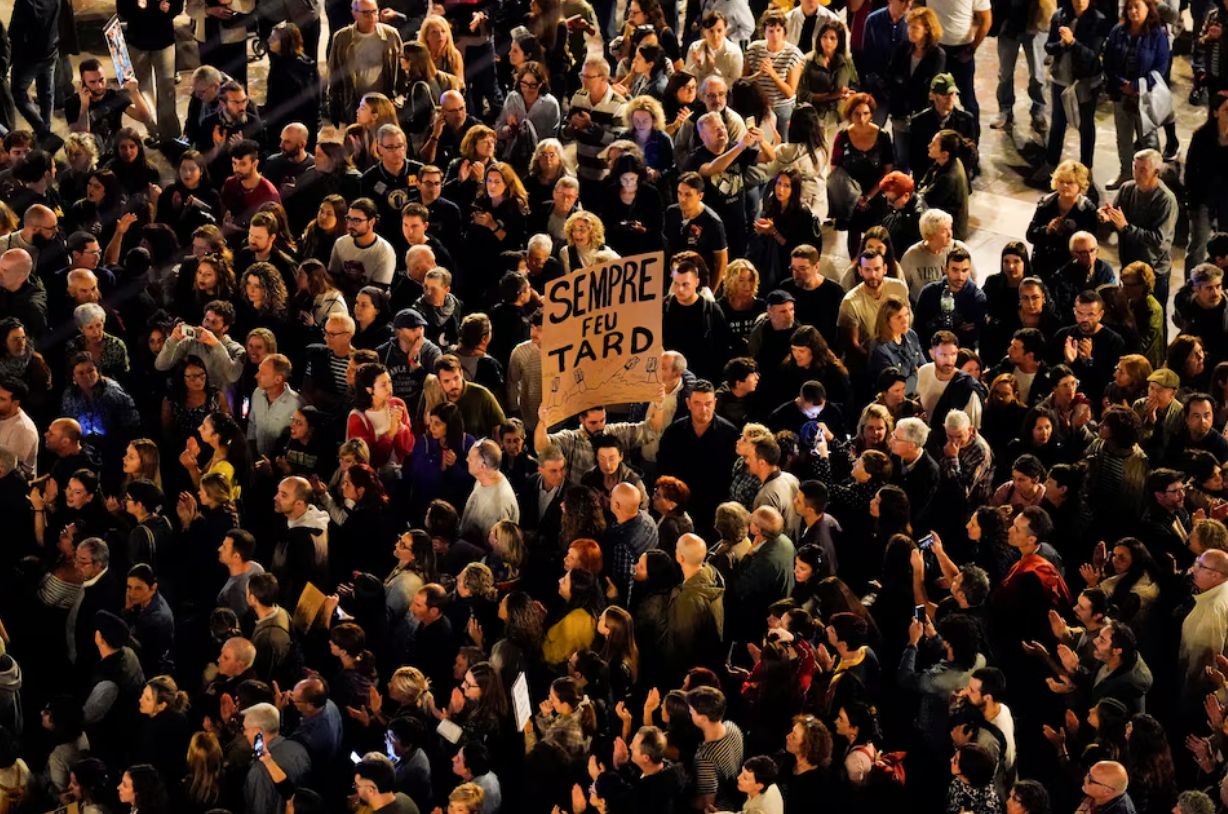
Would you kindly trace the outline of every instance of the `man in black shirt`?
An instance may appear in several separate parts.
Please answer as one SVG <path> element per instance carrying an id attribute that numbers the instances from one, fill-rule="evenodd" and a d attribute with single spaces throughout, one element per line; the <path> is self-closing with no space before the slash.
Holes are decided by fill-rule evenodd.
<path id="1" fill-rule="evenodd" d="M 307 127 L 300 123 L 292 123 L 283 128 L 280 137 L 280 152 L 269 157 L 262 165 L 262 173 L 278 190 L 284 205 L 290 207 L 290 200 L 296 192 L 297 179 L 315 164 L 314 159 L 306 150 L 310 137 Z M 302 227 L 293 230 L 296 235 L 302 232 Z"/>
<path id="2" fill-rule="evenodd" d="M 277 218 L 270 212 L 257 212 L 252 218 L 247 230 L 247 244 L 235 254 L 234 266 L 236 277 L 241 279 L 244 273 L 254 264 L 260 262 L 270 263 L 279 272 L 288 291 L 297 291 L 295 276 L 298 263 L 276 245 L 277 229 Z"/>
<path id="3" fill-rule="evenodd" d="M 795 302 L 795 314 L 798 322 L 816 327 L 834 352 L 838 352 L 838 340 L 837 323 L 840 308 L 845 292 L 835 280 L 825 278 L 820 272 L 820 252 L 814 247 L 803 243 L 792 250 L 791 257 L 792 278 L 784 281 L 779 285 L 779 289 L 792 295 Z"/>
<path id="4" fill-rule="evenodd" d="M 405 205 L 418 198 L 418 175 L 424 164 L 407 158 L 408 138 L 399 127 L 390 124 L 381 126 L 376 135 L 382 160 L 363 175 L 361 187 L 362 195 L 373 200 L 378 210 L 377 233 L 391 244 L 397 257 L 403 257 L 408 245 L 401 231 L 401 213 Z"/>
<path id="5" fill-rule="evenodd" d="M 709 113 L 699 118 L 698 130 L 702 143 L 690 155 L 683 169 L 697 171 L 706 181 L 706 198 L 724 223 L 731 253 L 736 257 L 744 256 L 747 243 L 746 230 L 745 183 L 744 172 L 759 160 L 759 146 L 762 139 L 762 131 L 755 127 L 749 128 L 739 141 L 730 146 L 728 130 L 720 113 Z"/>
<path id="6" fill-rule="evenodd" d="M 457 91 L 448 91 L 441 95 L 439 110 L 436 115 L 431 136 L 423 146 L 420 155 L 423 161 L 439 167 L 447 167 L 451 160 L 460 156 L 460 143 L 471 128 L 482 123 L 480 119 L 468 114 L 464 95 Z"/>
<path id="7" fill-rule="evenodd" d="M 260 158 L 267 153 L 267 137 L 262 119 L 251 104 L 247 93 L 243 86 L 233 79 L 220 85 L 219 94 L 220 103 L 215 113 L 209 115 L 202 121 L 197 136 L 196 149 L 202 152 L 213 179 L 224 179 L 232 175 L 231 152 L 245 140 L 255 141 L 259 147 Z"/>
<path id="8" fill-rule="evenodd" d="M 418 170 L 418 190 L 421 203 L 428 208 L 428 234 L 438 239 L 447 249 L 452 256 L 456 256 L 459 248 L 463 246 L 463 231 L 461 211 L 455 203 L 442 197 L 444 173 L 437 165 L 426 164 Z"/>
<path id="9" fill-rule="evenodd" d="M 914 178 L 922 178 L 933 162 L 928 153 L 928 147 L 934 136 L 943 129 L 950 129 L 975 142 L 979 142 L 979 125 L 975 117 L 967 111 L 956 106 L 957 86 L 950 72 L 936 75 L 930 85 L 931 106 L 913 116 L 911 120 L 910 151 L 909 160 L 911 172 Z M 970 179 L 974 175 L 975 165 L 966 167 Z"/>
<path id="10" fill-rule="evenodd" d="M 714 518 L 717 505 L 728 497 L 739 432 L 733 425 L 715 414 L 716 398 L 714 385 L 706 380 L 698 380 L 685 403 L 690 414 L 678 418 L 662 432 L 657 458 L 659 474 L 676 476 L 691 488 L 690 510 L 697 517 Z M 710 528 L 705 530 L 707 537 L 713 537 L 714 530 Z"/>
<path id="11" fill-rule="evenodd" d="M 700 273 L 694 260 L 678 254 L 672 271 L 673 293 L 665 300 L 662 324 L 662 341 L 665 349 L 681 352 L 687 359 L 689 368 L 698 377 L 717 382 L 728 355 L 729 337 L 725 315 L 716 303 L 699 295 Z"/>
<path id="12" fill-rule="evenodd" d="M 132 79 L 125 83 L 122 90 L 108 88 L 100 60 L 90 58 L 82 61 L 79 67 L 81 86 L 78 95 L 68 98 L 65 103 L 65 115 L 71 132 L 88 133 L 92 134 L 98 147 L 100 163 L 113 152 L 115 135 L 124 126 L 122 120 L 125 113 L 149 127 L 153 125 L 153 118 L 144 98 L 139 92 L 137 80 Z"/>
<path id="13" fill-rule="evenodd" d="M 703 282 L 708 285 L 722 279 L 728 262 L 729 250 L 724 224 L 720 216 L 704 203 L 704 181 L 698 172 L 688 172 L 679 177 L 677 189 L 677 203 L 667 208 L 664 219 L 664 234 L 670 256 L 683 251 L 695 251 L 707 264 L 711 279 Z"/>
<path id="14" fill-rule="evenodd" d="M 1113 375 L 1118 361 L 1124 352 L 1124 342 L 1119 334 L 1100 323 L 1104 313 L 1103 300 L 1096 291 L 1083 291 L 1076 297 L 1075 310 L 1076 325 L 1063 328 L 1054 335 L 1050 348 L 1051 363 L 1066 363 L 1080 381 L 1080 391 L 1096 402 Z"/>
<path id="15" fill-rule="evenodd" d="M 1213 263 L 1205 263 L 1197 266 L 1189 273 L 1189 284 L 1178 292 L 1175 301 L 1175 320 L 1184 333 L 1199 337 L 1206 353 L 1205 366 L 1210 369 L 1228 357 L 1228 298 L 1224 296 L 1223 281 L 1223 269 Z"/>

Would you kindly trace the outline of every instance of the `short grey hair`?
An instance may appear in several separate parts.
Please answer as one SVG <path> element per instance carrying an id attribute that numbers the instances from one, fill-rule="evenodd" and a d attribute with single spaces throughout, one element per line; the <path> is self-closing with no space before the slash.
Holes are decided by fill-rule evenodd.
<path id="1" fill-rule="evenodd" d="M 1222 281 L 1224 274 L 1221 268 L 1212 263 L 1203 263 L 1196 266 L 1190 273 L 1189 280 L 1192 285 L 1199 286 Z"/>
<path id="2" fill-rule="evenodd" d="M 696 130 L 699 130 L 708 122 L 714 121 L 719 124 L 723 124 L 724 122 L 722 115 L 720 112 L 711 111 L 700 116 L 696 123 Z"/>
<path id="3" fill-rule="evenodd" d="M 765 536 L 776 536 L 782 533 L 784 526 L 784 518 L 777 509 L 767 506 L 762 506 L 752 513 L 751 520 Z"/>
<path id="4" fill-rule="evenodd" d="M 378 142 L 389 136 L 394 135 L 401 137 L 408 145 L 408 139 L 403 129 L 399 126 L 395 124 L 383 124 L 377 131 L 376 138 Z M 356 4 L 360 0 L 355 0 Z"/>
<path id="5" fill-rule="evenodd" d="M 269 738 L 279 735 L 281 722 L 280 713 L 276 706 L 267 702 L 255 704 L 242 711 L 245 726 L 252 726 L 260 729 Z"/>
<path id="6" fill-rule="evenodd" d="M 661 360 L 663 364 L 668 360 L 674 372 L 681 374 L 687 370 L 688 366 L 688 362 L 686 358 L 682 353 L 675 351 L 666 351 L 661 354 Z"/>
<path id="7" fill-rule="evenodd" d="M 1161 154 L 1158 150 L 1150 148 L 1146 148 L 1135 153 L 1133 157 L 1133 161 L 1146 161 L 1156 168 L 1162 167 L 1163 163 L 1163 158 Z"/>
<path id="8" fill-rule="evenodd" d="M 489 438 L 485 438 L 480 440 L 474 445 L 479 459 L 483 466 L 493 471 L 499 471 L 502 457 L 502 452 L 498 444 Z"/>
<path id="9" fill-rule="evenodd" d="M 1069 239 L 1068 244 L 1069 250 L 1073 251 L 1076 242 L 1089 241 L 1094 246 L 1098 246 L 1098 240 L 1093 233 L 1081 230 L 1073 233 Z"/>
<path id="10" fill-rule="evenodd" d="M 578 192 L 580 188 L 579 182 L 575 177 L 569 176 L 563 176 L 556 181 L 555 186 L 557 188 L 561 187 L 562 188 L 571 189 Z M 547 239 L 549 239 L 549 235 L 546 235 Z"/>
<path id="11" fill-rule="evenodd" d="M 551 238 L 548 234 L 538 233 L 529 238 L 527 245 L 527 251 L 543 251 L 548 254 L 553 254 L 553 242 Z M 560 178 L 556 185 L 560 184 L 566 179 Z"/>
<path id="12" fill-rule="evenodd" d="M 429 269 L 437 266 L 437 259 L 432 249 L 429 245 L 424 244 L 412 246 L 406 252 L 405 259 L 407 268 L 418 268 L 425 265 Z"/>
<path id="13" fill-rule="evenodd" d="M 963 593 L 968 604 L 973 607 L 981 605 L 988 599 L 991 589 L 991 585 L 987 571 L 975 565 L 965 565 L 960 569 L 961 581 L 960 588 Z"/>
<path id="14" fill-rule="evenodd" d="M 971 420 L 967 413 L 961 409 L 952 409 L 948 413 L 944 421 L 944 429 L 951 431 L 958 431 L 962 432 L 972 426 Z"/>
<path id="15" fill-rule="evenodd" d="M 902 440 L 908 441 L 920 447 L 924 447 L 930 434 L 930 427 L 921 420 L 915 417 L 908 417 L 899 420 L 896 425 L 896 429 Z"/>
<path id="16" fill-rule="evenodd" d="M 83 540 L 77 544 L 77 551 L 86 553 L 90 557 L 92 562 L 104 568 L 109 567 L 110 554 L 108 544 L 100 538 L 94 537 Z"/>
<path id="17" fill-rule="evenodd" d="M 74 310 L 73 314 L 75 323 L 78 329 L 82 328 L 97 321 L 103 321 L 105 324 L 106 316 L 106 311 L 99 305 L 95 303 L 87 303 L 77 306 Z"/>
<path id="18" fill-rule="evenodd" d="M 348 314 L 340 313 L 333 313 L 327 318 L 326 323 L 338 323 L 342 325 L 348 333 L 355 333 L 356 329 L 355 321 Z"/>
<path id="19" fill-rule="evenodd" d="M 923 239 L 931 237 L 944 227 L 949 227 L 953 226 L 953 217 L 945 211 L 938 209 L 928 209 L 921 216 L 918 223 L 919 231 Z"/>
<path id="20" fill-rule="evenodd" d="M 223 650 L 228 649 L 232 650 L 237 661 L 249 667 L 253 665 L 256 659 L 256 648 L 248 639 L 241 637 L 232 637 L 223 644 Z"/>
<path id="21" fill-rule="evenodd" d="M 97 280 L 96 275 L 91 271 L 87 269 L 74 269 L 68 273 L 66 280 L 69 287 L 73 287 L 90 280 Z"/>
<path id="22" fill-rule="evenodd" d="M 452 275 L 448 270 L 441 267 L 436 267 L 427 272 L 425 279 L 434 281 L 446 287 L 452 286 Z"/>
<path id="23" fill-rule="evenodd" d="M 555 444 L 549 444 L 539 452 L 537 456 L 537 460 L 539 465 L 551 462 L 566 461 L 566 457 L 560 447 Z"/>
<path id="24" fill-rule="evenodd" d="M 709 86 L 718 83 L 728 90 L 728 84 L 724 78 L 715 74 L 711 74 L 701 83 L 700 90 L 701 94 L 705 94 Z"/>
<path id="25" fill-rule="evenodd" d="M 205 65 L 197 69 L 193 74 L 192 80 L 194 85 L 199 85 L 220 84 L 222 80 L 222 74 L 218 69 L 212 66 Z"/>
<path id="26" fill-rule="evenodd" d="M 611 68 L 609 62 L 604 58 L 600 56 L 589 56 L 584 63 L 584 68 L 593 68 L 597 70 L 604 76 L 608 78 L 611 73 Z"/>

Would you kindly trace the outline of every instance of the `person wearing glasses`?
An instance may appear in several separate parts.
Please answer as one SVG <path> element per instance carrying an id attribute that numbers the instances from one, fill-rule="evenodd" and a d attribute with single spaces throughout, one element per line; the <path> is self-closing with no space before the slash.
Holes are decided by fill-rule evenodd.
<path id="1" fill-rule="evenodd" d="M 1201 553 L 1188 572 L 1194 587 L 1194 606 L 1182 624 L 1179 654 L 1183 680 L 1183 709 L 1192 709 L 1194 704 L 1200 705 L 1208 692 L 1214 689 L 1206 674 L 1206 669 L 1215 665 L 1215 657 L 1223 653 L 1228 645 L 1228 630 L 1222 622 L 1228 615 L 1228 590 L 1224 586 L 1228 579 L 1228 552 L 1210 548 Z"/>
<path id="2" fill-rule="evenodd" d="M 377 0 L 353 0 L 350 13 L 355 23 L 339 30 L 333 35 L 328 61 L 329 103 L 329 118 L 339 126 L 352 124 L 360 102 L 365 94 L 379 92 L 390 99 L 396 97 L 396 80 L 399 69 L 402 40 L 395 27 L 379 22 L 379 5 Z"/>
<path id="3" fill-rule="evenodd" d="M 1048 280 L 1053 294 L 1056 310 L 1060 318 L 1068 324 L 1075 306 L 1075 299 L 1083 291 L 1095 290 L 1099 285 L 1116 283 L 1113 269 L 1105 260 L 1101 259 L 1098 241 L 1092 231 L 1077 231 L 1070 236 L 1068 244 L 1071 259 L 1056 270 Z"/>
<path id="4" fill-rule="evenodd" d="M 1082 788 L 1085 798 L 1078 810 L 1093 810 L 1100 814 L 1128 814 L 1134 811 L 1134 805 L 1128 793 L 1129 777 L 1125 767 L 1117 761 L 1100 761 L 1092 766 L 1083 779 Z"/>
<path id="5" fill-rule="evenodd" d="M 334 246 L 329 263 L 329 271 L 338 281 L 351 299 L 364 285 L 376 285 L 386 290 L 391 284 L 396 263 L 396 254 L 391 244 L 375 232 L 379 216 L 377 206 L 370 198 L 364 197 L 353 201 L 346 216 L 347 235 L 338 239 Z"/>
<path id="6" fill-rule="evenodd" d="M 1189 547 L 1189 537 L 1193 530 L 1194 520 L 1185 505 L 1185 474 L 1176 470 L 1167 468 L 1157 468 L 1149 476 L 1146 486 L 1146 493 L 1150 498 L 1141 536 L 1150 551 L 1171 553 L 1179 566 L 1188 567 L 1193 559 Z"/>
<path id="7" fill-rule="evenodd" d="M 401 232 L 401 213 L 404 206 L 415 198 L 419 174 L 423 167 L 422 162 L 409 159 L 409 139 L 401 128 L 392 124 L 385 124 L 378 129 L 375 139 L 381 160 L 362 175 L 361 190 L 363 197 L 372 201 L 377 208 L 378 221 L 374 226 L 380 237 L 390 244 L 397 256 L 403 256 L 409 245 Z"/>

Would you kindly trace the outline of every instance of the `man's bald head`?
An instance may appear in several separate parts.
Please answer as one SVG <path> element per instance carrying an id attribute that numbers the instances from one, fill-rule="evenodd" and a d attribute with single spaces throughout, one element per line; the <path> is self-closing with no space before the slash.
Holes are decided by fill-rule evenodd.
<path id="1" fill-rule="evenodd" d="M 54 211 L 45 205 L 37 204 L 28 207 L 24 214 L 23 221 L 24 226 L 29 227 L 54 227 L 58 225 L 58 218 Z"/>
<path id="2" fill-rule="evenodd" d="M 697 535 L 692 533 L 687 533 L 680 537 L 676 545 L 676 558 L 682 566 L 696 568 L 700 566 L 706 558 L 708 551 L 705 541 Z"/>
<path id="3" fill-rule="evenodd" d="M 408 276 L 421 283 L 429 271 L 438 265 L 434 252 L 428 244 L 410 246 L 406 253 L 406 264 Z"/>
<path id="4" fill-rule="evenodd" d="M 33 270 L 33 261 L 29 253 L 22 249 L 10 249 L 0 256 L 0 286 L 11 291 L 15 291 L 25 284 Z"/>
<path id="5" fill-rule="evenodd" d="M 621 482 L 615 486 L 611 492 L 611 510 L 621 523 L 635 516 L 639 513 L 641 501 L 641 493 L 636 486 L 628 482 Z"/>
<path id="6" fill-rule="evenodd" d="M 303 124 L 295 122 L 290 124 L 283 128 L 282 137 L 305 143 L 309 140 L 309 132 L 307 127 Z"/>
<path id="7" fill-rule="evenodd" d="M 1102 761 L 1093 765 L 1088 774 L 1088 780 L 1084 785 L 1084 791 L 1100 805 L 1124 794 L 1128 788 L 1128 774 L 1125 768 L 1121 763 L 1114 761 Z"/>
<path id="8" fill-rule="evenodd" d="M 463 105 L 465 101 L 463 95 L 458 91 L 451 90 L 444 92 L 441 96 L 441 106 L 443 106 L 450 102 L 454 104 Z"/>

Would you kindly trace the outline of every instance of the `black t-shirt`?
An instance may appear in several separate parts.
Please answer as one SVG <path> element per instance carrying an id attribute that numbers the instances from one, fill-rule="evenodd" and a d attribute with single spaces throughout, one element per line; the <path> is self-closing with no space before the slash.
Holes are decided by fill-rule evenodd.
<path id="1" fill-rule="evenodd" d="M 795 318 L 799 323 L 811 325 L 817 328 L 831 347 L 836 349 L 837 337 L 837 322 L 840 306 L 845 293 L 842 287 L 833 280 L 824 277 L 822 284 L 812 290 L 805 290 L 792 279 L 788 279 L 781 283 L 778 288 L 791 294 L 795 300 Z"/>
<path id="2" fill-rule="evenodd" d="M 262 165 L 262 175 L 277 187 L 284 201 L 287 195 L 283 185 L 289 187 L 291 192 L 299 177 L 314 166 L 314 158 L 308 154 L 303 161 L 297 162 L 292 161 L 282 152 L 269 157 Z"/>
<path id="3" fill-rule="evenodd" d="M 724 222 L 712 209 L 705 205 L 699 214 L 690 220 L 684 219 L 679 205 L 672 205 L 667 210 L 665 218 L 665 237 L 671 255 L 684 251 L 695 251 L 701 255 L 713 274 L 716 268 L 715 256 L 717 252 L 728 248 Z"/>
<path id="4" fill-rule="evenodd" d="M 89 111 L 90 133 L 94 136 L 101 157 L 109 156 L 113 151 L 116 133 L 123 127 L 122 119 L 124 114 L 132 104 L 128 91 L 108 88 L 100 101 L 91 100 Z M 67 121 L 71 125 L 79 119 L 81 114 L 81 98 L 75 94 L 68 97 L 65 102 L 65 113 Z"/>

